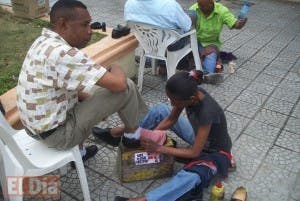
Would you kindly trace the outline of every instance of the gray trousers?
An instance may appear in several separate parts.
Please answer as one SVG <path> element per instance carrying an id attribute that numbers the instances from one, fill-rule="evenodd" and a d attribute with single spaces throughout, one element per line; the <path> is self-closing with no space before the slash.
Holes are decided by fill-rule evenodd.
<path id="1" fill-rule="evenodd" d="M 103 88 L 97 88 L 94 94 L 89 98 L 75 105 L 76 106 L 67 112 L 66 122 L 63 126 L 59 126 L 57 130 L 44 140 L 41 140 L 49 146 L 59 149 L 67 149 L 75 146 L 83 142 L 91 133 L 92 127 L 98 123 L 104 118 L 118 111 L 118 113 L 126 128 L 135 128 L 143 117 L 148 113 L 148 109 L 137 89 L 135 84 L 129 79 L 127 79 L 128 91 L 120 93 L 115 93 Z"/>

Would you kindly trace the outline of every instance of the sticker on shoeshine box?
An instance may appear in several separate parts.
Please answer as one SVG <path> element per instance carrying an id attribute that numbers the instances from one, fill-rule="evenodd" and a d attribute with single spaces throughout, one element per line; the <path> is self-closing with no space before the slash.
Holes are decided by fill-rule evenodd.
<path id="1" fill-rule="evenodd" d="M 152 153 L 146 152 L 137 152 L 139 153 L 135 153 L 134 156 L 135 165 L 140 165 L 151 164 L 160 163 L 160 158 L 159 153 L 151 152 Z"/>

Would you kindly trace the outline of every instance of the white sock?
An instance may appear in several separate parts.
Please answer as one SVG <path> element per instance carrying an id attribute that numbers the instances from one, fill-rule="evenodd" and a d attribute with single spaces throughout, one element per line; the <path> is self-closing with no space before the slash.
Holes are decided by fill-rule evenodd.
<path id="1" fill-rule="evenodd" d="M 140 139 L 140 135 L 141 127 L 138 127 L 134 133 L 124 133 L 124 135 L 126 138 L 139 140 Z"/>
<path id="2" fill-rule="evenodd" d="M 85 156 L 86 154 L 86 149 L 84 145 L 82 149 L 78 149 L 80 150 L 81 157 Z"/>

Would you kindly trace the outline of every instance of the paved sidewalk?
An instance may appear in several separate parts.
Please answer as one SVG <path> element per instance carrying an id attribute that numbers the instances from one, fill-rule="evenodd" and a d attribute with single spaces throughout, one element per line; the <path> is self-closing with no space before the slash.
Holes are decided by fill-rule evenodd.
<path id="1" fill-rule="evenodd" d="M 231 194 L 237 186 L 245 186 L 248 192 L 248 201 L 300 201 L 300 63 L 300 3 L 293 3 L 285 1 L 251 0 L 256 4 L 249 9 L 248 22 L 244 29 L 229 31 L 226 27 L 222 35 L 223 43 L 222 50 L 233 52 L 237 57 L 237 71 L 233 74 L 227 74 L 225 82 L 219 85 L 202 85 L 208 90 L 224 109 L 227 116 L 229 131 L 233 141 L 233 151 L 237 164 L 237 171 L 231 174 L 225 182 L 225 196 L 228 201 Z M 92 199 L 96 201 L 113 201 L 115 195 L 133 197 L 143 194 L 168 180 L 170 178 L 129 183 L 121 183 L 116 172 L 116 163 L 117 149 L 98 141 L 99 150 L 95 158 L 89 160 L 85 165 Z M 126 0 L 85 0 L 94 21 L 105 21 L 111 28 L 123 22 L 123 7 Z M 169 104 L 164 91 L 165 78 L 158 76 L 153 76 L 148 72 L 145 78 L 142 94 L 149 106 L 161 102 Z M 61 177 L 62 195 L 61 200 L 83 200 L 79 181 L 75 170 L 69 169 L 68 173 Z M 108 127 L 118 126 L 121 122 L 117 115 L 113 115 L 106 122 L 102 122 L 99 126 Z M 239 1 L 221 0 L 237 15 L 241 5 Z M 196 0 L 179 0 L 180 4 L 186 9 Z M 181 168 L 182 164 L 175 163 L 174 174 Z M 186 146 L 182 140 L 176 138 L 180 146 Z M 208 200 L 209 188 L 205 192 L 204 200 Z M 94 138 L 90 137 L 89 143 L 94 143 Z"/>

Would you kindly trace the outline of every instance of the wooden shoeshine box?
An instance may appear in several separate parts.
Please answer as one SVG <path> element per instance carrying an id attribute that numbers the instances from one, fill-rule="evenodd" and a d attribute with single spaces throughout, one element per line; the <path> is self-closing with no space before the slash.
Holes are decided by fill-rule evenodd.
<path id="1" fill-rule="evenodd" d="M 145 149 L 141 148 L 134 149 L 130 149 L 124 146 L 123 146 L 121 142 L 118 151 L 117 164 L 117 168 L 120 180 L 123 182 L 130 182 L 142 180 L 162 178 L 172 176 L 173 170 L 174 161 L 174 157 L 165 154 L 150 152 L 146 152 Z M 166 141 L 165 146 L 173 147 L 174 145 L 172 140 L 169 136 Z"/>

